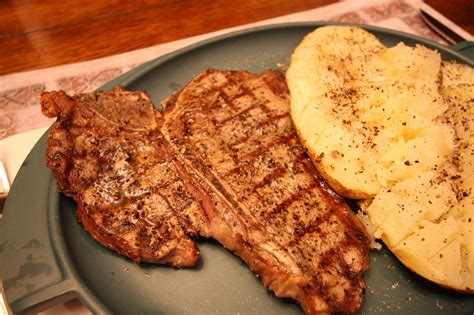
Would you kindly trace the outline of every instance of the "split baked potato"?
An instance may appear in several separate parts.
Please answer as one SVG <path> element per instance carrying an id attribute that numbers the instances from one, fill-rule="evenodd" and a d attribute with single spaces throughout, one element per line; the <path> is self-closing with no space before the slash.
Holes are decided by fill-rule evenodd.
<path id="1" fill-rule="evenodd" d="M 390 48 L 385 47 L 375 36 L 360 28 L 347 26 L 329 26 L 319 28 L 306 36 L 293 53 L 287 75 L 291 98 L 291 116 L 301 140 L 318 170 L 335 191 L 345 197 L 364 200 L 364 209 L 376 229 L 375 233 L 407 267 L 435 283 L 464 292 L 474 292 L 474 206 L 471 194 L 474 183 L 472 163 L 474 151 L 473 140 L 474 71 L 469 66 L 442 61 L 439 53 L 422 46 L 410 47 L 402 43 Z"/>

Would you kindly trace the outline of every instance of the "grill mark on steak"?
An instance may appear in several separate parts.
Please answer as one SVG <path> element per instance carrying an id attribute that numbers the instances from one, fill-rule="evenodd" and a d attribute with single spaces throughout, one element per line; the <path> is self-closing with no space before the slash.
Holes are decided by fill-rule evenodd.
<path id="1" fill-rule="evenodd" d="M 76 215 L 86 230 L 98 241 L 108 247 L 136 261 L 162 262 L 177 266 L 193 266 L 199 257 L 199 249 L 186 234 L 201 234 L 207 231 L 204 214 L 194 213 L 179 213 L 180 209 L 170 208 L 171 201 L 164 197 L 167 188 L 160 189 L 161 194 L 151 193 L 165 182 L 174 181 L 179 177 L 174 169 L 168 165 L 170 158 L 166 150 L 167 142 L 158 131 L 161 114 L 155 110 L 149 96 L 141 92 L 127 92 L 117 88 L 114 92 L 82 94 L 70 98 L 63 92 L 48 92 L 41 95 L 42 110 L 45 115 L 58 118 L 48 138 L 47 161 L 55 176 L 61 191 L 75 199 L 78 205 Z M 199 204 L 184 190 L 187 199 L 192 199 L 194 204 Z M 126 111 L 127 119 L 121 118 Z"/>
<path id="2" fill-rule="evenodd" d="M 274 219 L 278 214 L 280 214 L 288 209 L 288 207 L 298 200 L 307 193 L 314 189 L 316 186 L 316 184 L 312 184 L 312 185 L 302 190 L 299 190 L 295 192 L 278 204 L 271 210 L 265 213 L 264 217 L 268 220 Z M 295 231 L 298 235 L 299 233 L 299 228 L 298 227 Z"/>
<path id="3" fill-rule="evenodd" d="M 145 93 L 116 90 L 110 93 L 91 93 L 69 98 L 59 91 L 42 95 L 42 110 L 49 117 L 59 117 L 48 139 L 48 164 L 56 177 L 61 190 L 73 197 L 78 204 L 76 212 L 78 219 L 92 236 L 106 246 L 137 261 L 166 263 L 175 266 L 190 266 L 197 262 L 199 251 L 189 236 L 212 237 L 241 257 L 262 280 L 263 284 L 278 297 L 289 297 L 297 300 L 307 314 L 330 312 L 352 313 L 359 309 L 365 285 L 361 275 L 368 265 L 369 240 L 363 227 L 342 199 L 332 192 L 321 179 L 298 140 L 289 115 L 288 91 L 284 77 L 280 72 L 270 71 L 255 75 L 245 72 L 207 70 L 163 102 L 164 112 L 154 110 L 149 97 Z M 119 115 L 126 110 L 128 117 Z"/>
<path id="4" fill-rule="evenodd" d="M 256 144 L 255 148 L 251 147 L 250 148 L 249 152 L 244 152 L 244 156 L 240 157 L 236 154 L 229 153 L 234 159 L 236 166 L 222 175 L 225 177 L 229 177 L 240 172 L 249 164 L 256 160 L 272 147 L 281 144 L 287 144 L 291 142 L 291 141 L 295 141 L 294 137 L 286 136 L 287 137 L 271 138 L 269 142 L 264 143 L 260 141 Z M 236 150 L 234 145 L 232 146 L 229 151 L 233 151 Z M 238 143 L 243 144 L 244 142 Z"/>
<path id="5" fill-rule="evenodd" d="M 248 116 L 250 111 L 256 108 L 257 107 L 261 107 L 259 108 L 263 109 L 266 107 L 262 104 L 258 105 L 260 106 L 250 106 L 241 111 L 237 113 L 233 116 L 228 117 L 220 121 L 216 122 L 216 127 L 220 128 L 224 126 L 227 122 L 238 119 L 242 119 L 243 116 Z M 231 102 L 229 106 L 233 106 Z"/>
<path id="6" fill-rule="evenodd" d="M 274 145 L 283 144 L 289 144 L 297 142 L 299 141 L 292 136 L 292 130 L 287 128 L 286 124 L 291 124 L 291 121 L 287 119 L 283 119 L 279 122 L 283 123 L 283 126 L 278 125 L 266 124 L 267 125 L 262 124 L 260 127 L 272 128 L 281 133 L 281 135 L 275 138 L 272 133 L 268 130 L 262 129 L 258 129 L 259 133 L 253 137 L 239 143 L 233 144 L 229 144 L 229 147 L 233 149 L 237 149 L 244 152 L 238 157 L 242 160 L 252 159 L 259 156 L 263 152 L 269 148 Z M 248 141 L 253 141 L 255 145 L 248 148 L 241 145 L 250 142 Z M 285 131 L 289 131 L 289 134 L 285 133 Z"/>
<path id="7" fill-rule="evenodd" d="M 335 195 L 329 192 L 315 171 L 302 146 L 287 135 L 297 138 L 289 116 L 288 96 L 283 75 L 275 72 L 269 72 L 256 76 L 244 72 L 220 71 L 211 70 L 201 74 L 181 90 L 178 95 L 164 103 L 165 122 L 162 129 L 171 146 L 178 152 L 184 151 L 184 164 L 190 171 L 199 173 L 202 180 L 218 193 L 209 196 L 215 217 L 219 220 L 219 232 L 212 236 L 240 256 L 256 273 L 261 275 L 263 284 L 280 297 L 291 297 L 297 299 L 307 313 L 336 311 L 353 312 L 360 306 L 364 285 L 362 273 L 368 266 L 368 239 L 362 226 L 353 224 L 354 216 L 349 208 Z M 214 96 L 227 89 L 236 93 L 247 86 L 252 86 L 253 103 L 248 105 L 245 113 L 235 115 L 236 110 L 231 107 L 244 105 L 226 100 L 224 107 L 220 102 L 219 114 L 228 119 L 224 125 L 216 127 L 213 121 L 188 119 L 211 112 Z M 320 270 L 320 263 L 326 252 L 336 247 L 343 260 L 334 260 L 335 266 L 324 265 L 325 270 Z M 271 145 L 256 149 L 255 144 L 266 138 L 271 139 Z M 186 125 L 190 130 L 190 134 L 182 134 L 180 125 Z M 349 280 L 345 265 L 353 272 Z M 239 156 L 239 152 L 245 152 L 245 157 Z M 207 91 L 200 94 L 194 91 Z M 260 107 L 253 104 L 265 104 Z M 365 240 L 359 236 L 365 234 Z"/>
<path id="8" fill-rule="evenodd" d="M 283 167 L 278 167 L 274 169 L 273 169 L 270 174 L 266 175 L 263 179 L 263 180 L 255 184 L 255 185 L 250 189 L 255 190 L 268 185 L 271 184 L 272 181 L 276 179 L 284 176 L 286 171 Z"/>
<path id="9" fill-rule="evenodd" d="M 300 241 L 306 234 L 319 233 L 321 232 L 321 229 L 320 224 L 324 222 L 328 222 L 331 218 L 331 214 L 332 213 L 328 212 L 321 215 L 323 216 L 318 216 L 310 221 L 310 222 L 306 224 L 302 222 L 297 219 L 299 222 L 299 224 L 297 224 L 297 228 L 295 228 L 294 233 L 294 239 L 291 240 L 288 244 L 291 246 L 297 245 Z M 309 190 L 305 192 L 306 194 Z"/>

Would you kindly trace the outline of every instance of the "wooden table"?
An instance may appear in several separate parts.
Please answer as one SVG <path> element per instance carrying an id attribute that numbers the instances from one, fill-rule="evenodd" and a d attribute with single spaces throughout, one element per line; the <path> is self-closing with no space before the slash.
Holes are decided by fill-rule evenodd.
<path id="1" fill-rule="evenodd" d="M 59 1 L 51 0 L 13 1 L 0 1 L 0 75 L 16 72 L 93 59 L 141 48 L 269 18 L 301 11 L 336 2 L 332 0 L 239 0 L 235 2 L 227 0 L 204 1 L 186 0 L 181 1 L 165 0 L 122 1 L 116 0 L 65 0 Z M 427 3 L 472 34 L 474 33 L 473 6 L 474 1 L 470 0 L 450 1 L 440 0 L 429 0 Z"/>

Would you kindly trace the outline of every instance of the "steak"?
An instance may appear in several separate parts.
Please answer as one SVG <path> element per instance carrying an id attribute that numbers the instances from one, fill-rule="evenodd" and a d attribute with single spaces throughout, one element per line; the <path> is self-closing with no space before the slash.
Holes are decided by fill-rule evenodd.
<path id="1" fill-rule="evenodd" d="M 367 268 L 369 241 L 364 229 L 344 201 L 329 189 L 318 174 L 299 141 L 291 121 L 287 86 L 284 75 L 275 71 L 268 71 L 259 75 L 243 72 L 208 70 L 195 78 L 179 92 L 163 102 L 165 120 L 162 130 L 169 143 L 189 172 L 207 192 L 210 200 L 203 204 L 209 220 L 212 237 L 241 257 L 262 280 L 263 284 L 279 297 L 289 297 L 299 301 L 306 313 L 329 312 L 351 313 L 359 308 L 364 287 L 362 272 Z"/>
<path id="2" fill-rule="evenodd" d="M 137 261 L 166 263 L 179 267 L 190 266 L 197 261 L 199 253 L 192 237 L 212 237 L 243 259 L 277 297 L 288 297 L 297 300 L 307 314 L 322 313 L 354 313 L 360 306 L 365 286 L 362 275 L 368 266 L 369 237 L 346 203 L 330 190 L 318 174 L 297 137 L 289 113 L 288 91 L 284 77 L 280 72 L 270 71 L 257 75 L 241 71 L 219 71 L 210 69 L 200 74 L 179 91 L 162 102 L 163 111 L 154 110 L 151 100 L 145 93 L 117 90 L 107 93 L 92 93 L 68 97 L 62 92 L 49 92 L 42 95 L 42 110 L 49 117 L 59 117 L 49 137 L 47 156 L 48 165 L 53 171 L 62 192 L 76 200 L 78 219 L 92 236 L 106 246 Z"/>
<path id="3" fill-rule="evenodd" d="M 166 263 L 178 267 L 193 266 L 198 260 L 199 250 L 189 236 L 206 235 L 207 219 L 201 215 L 201 206 L 187 191 L 172 164 L 174 160 L 168 151 L 167 142 L 159 131 L 161 116 L 146 93 L 138 92 L 128 92 L 117 87 L 113 92 L 80 94 L 70 98 L 63 92 L 44 92 L 41 97 L 42 113 L 48 117 L 58 117 L 49 134 L 47 154 L 47 163 L 56 178 L 60 190 L 66 195 L 74 198 L 77 203 L 76 218 L 92 236 L 102 244 L 136 261 Z"/>

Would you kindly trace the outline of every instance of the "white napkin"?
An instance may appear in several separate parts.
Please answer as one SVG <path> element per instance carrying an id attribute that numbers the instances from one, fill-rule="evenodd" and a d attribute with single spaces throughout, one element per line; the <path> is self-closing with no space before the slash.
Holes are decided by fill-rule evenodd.
<path id="1" fill-rule="evenodd" d="M 23 162 L 33 147 L 39 139 L 46 131 L 48 127 L 44 127 L 11 136 L 0 141 L 0 158 L 3 163 L 10 183 L 12 183 L 17 173 Z"/>

